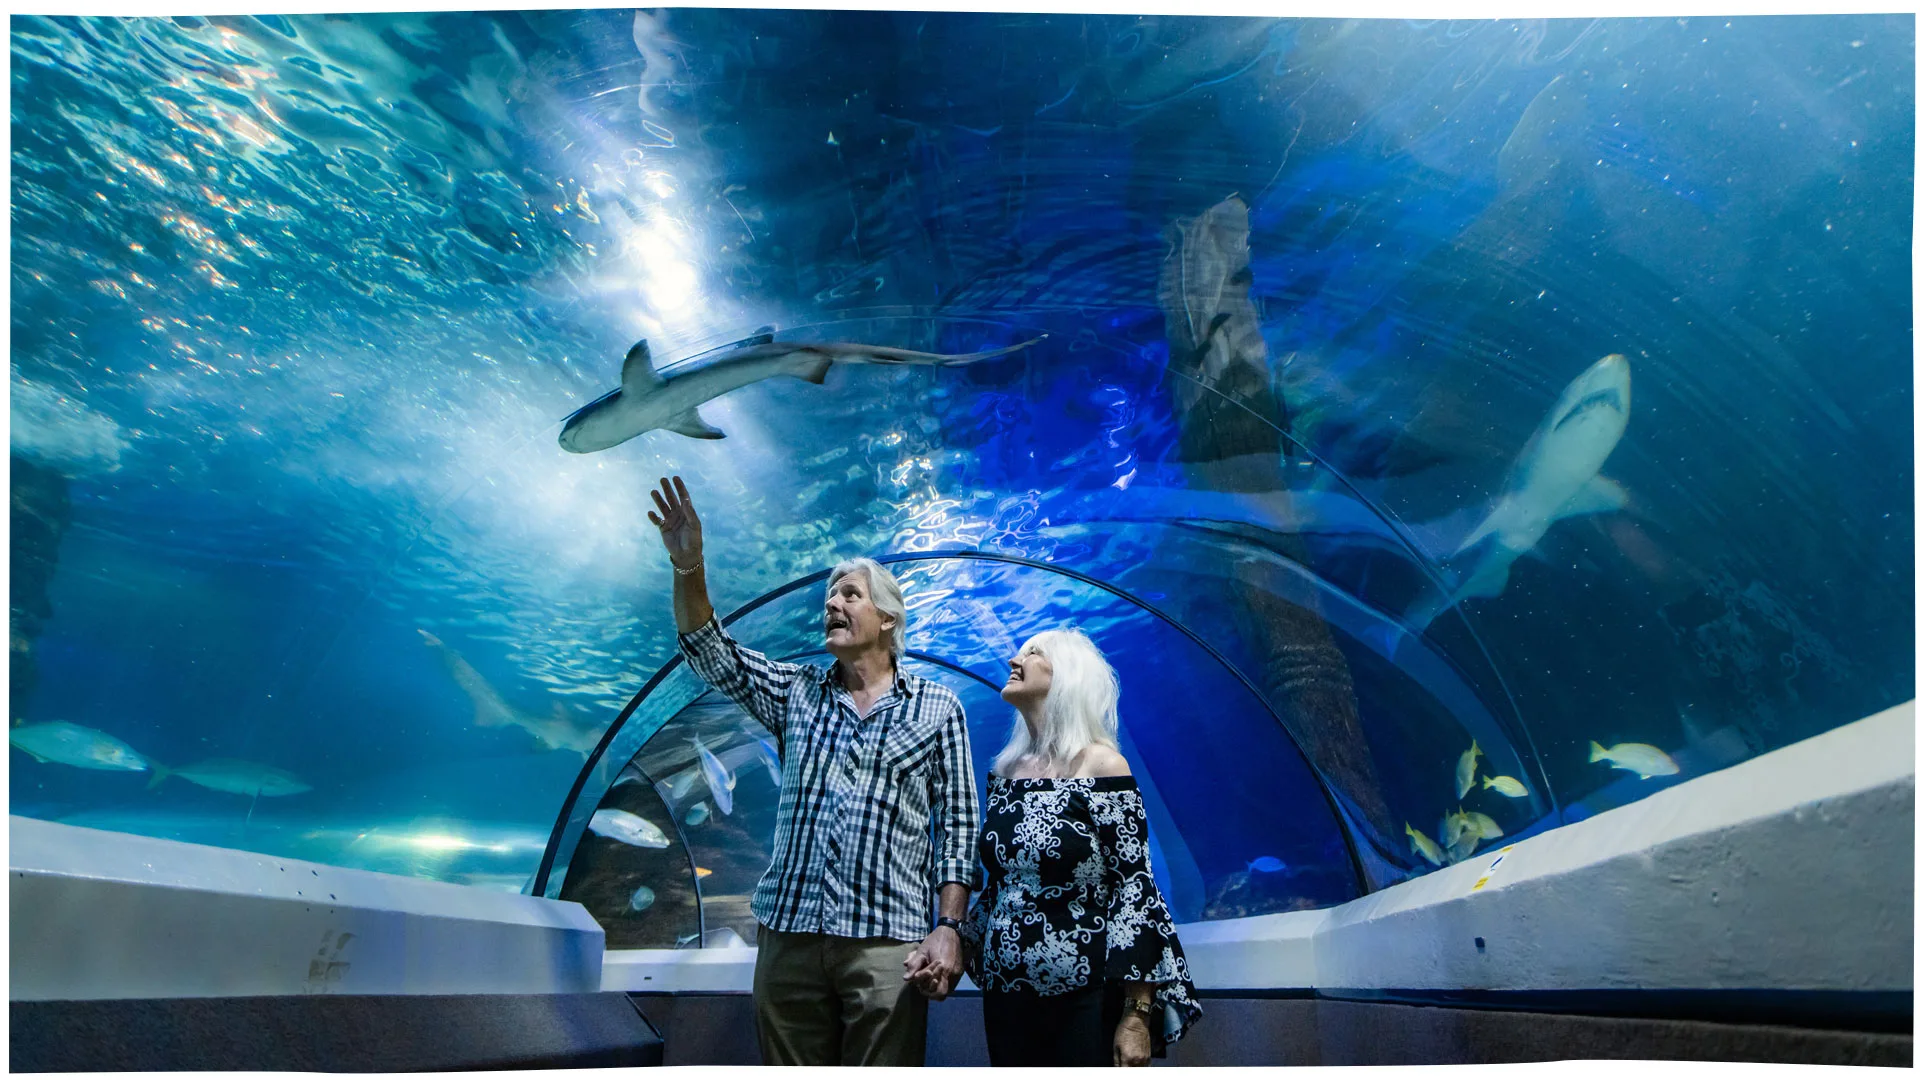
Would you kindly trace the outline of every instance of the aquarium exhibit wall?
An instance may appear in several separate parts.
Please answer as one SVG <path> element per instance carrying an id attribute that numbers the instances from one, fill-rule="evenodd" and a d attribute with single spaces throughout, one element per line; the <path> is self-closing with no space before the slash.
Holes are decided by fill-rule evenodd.
<path id="1" fill-rule="evenodd" d="M 660 477 L 683 476 L 704 520 L 713 602 L 739 640 L 772 656 L 820 662 L 824 572 L 855 554 L 887 562 L 906 589 L 910 670 L 953 689 L 965 708 L 977 784 L 1012 729 L 998 692 L 1019 643 L 1047 627 L 1082 627 L 1121 673 L 1120 741 L 1148 805 L 1154 874 L 1182 925 L 1329 909 L 1823 735 L 1914 699 L 1912 271 L 1914 19 L 1909 15 L 1475 21 L 674 9 L 146 18 L 12 18 L 10 813 L 23 818 L 582 903 L 614 950 L 750 946 L 780 785 L 780 744 L 677 659 L 669 565 L 645 513 Z M 625 409 L 606 430 L 568 420 L 593 403 Z M 803 354 L 771 344 L 884 347 Z"/>

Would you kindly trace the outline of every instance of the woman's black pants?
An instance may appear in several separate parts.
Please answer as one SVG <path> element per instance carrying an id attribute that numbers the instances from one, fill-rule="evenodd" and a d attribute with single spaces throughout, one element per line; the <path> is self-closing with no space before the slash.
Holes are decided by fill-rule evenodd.
<path id="1" fill-rule="evenodd" d="M 983 991 L 983 1012 L 989 1058 L 992 1066 L 1112 1066 L 1114 1037 L 1119 1022 L 1122 987 L 1118 982 L 1103 982 L 1083 989 L 1056 996 L 1042 996 L 1029 991 Z"/>

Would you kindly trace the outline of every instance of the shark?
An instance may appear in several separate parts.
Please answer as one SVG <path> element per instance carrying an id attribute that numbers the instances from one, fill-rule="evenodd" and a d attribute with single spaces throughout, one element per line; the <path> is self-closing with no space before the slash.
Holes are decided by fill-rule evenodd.
<path id="1" fill-rule="evenodd" d="M 721 439 L 726 435 L 700 417 L 699 406 L 732 391 L 769 378 L 788 376 L 819 385 L 835 362 L 891 365 L 958 366 L 1000 358 L 1030 347 L 1047 335 L 1002 348 L 965 354 L 938 354 L 867 344 L 774 342 L 770 329 L 721 349 L 711 360 L 688 372 L 663 375 L 653 367 L 648 341 L 642 339 L 630 349 L 623 363 L 620 386 L 569 415 L 558 438 L 561 448 L 579 455 L 605 450 L 652 430 L 666 430 L 697 439 Z"/>
<path id="2" fill-rule="evenodd" d="M 1625 489 L 1599 472 L 1625 432 L 1631 409 L 1631 371 L 1626 356 L 1611 353 L 1590 366 L 1568 385 L 1515 459 L 1500 494 L 1485 518 L 1460 543 L 1447 562 L 1449 583 L 1415 603 L 1401 620 L 1407 633 L 1420 634 L 1442 613 L 1468 598 L 1498 596 L 1504 590 L 1514 561 L 1533 550 L 1554 523 L 1569 517 L 1616 511 L 1628 503 Z"/>
<path id="3" fill-rule="evenodd" d="M 473 724 L 478 727 L 519 727 L 548 748 L 587 754 L 597 747 L 602 732 L 573 720 L 563 703 L 555 701 L 550 716 L 539 716 L 523 712 L 507 701 L 498 691 L 464 656 L 424 629 L 416 628 L 427 646 L 438 654 L 454 681 L 472 700 L 474 707 Z"/>

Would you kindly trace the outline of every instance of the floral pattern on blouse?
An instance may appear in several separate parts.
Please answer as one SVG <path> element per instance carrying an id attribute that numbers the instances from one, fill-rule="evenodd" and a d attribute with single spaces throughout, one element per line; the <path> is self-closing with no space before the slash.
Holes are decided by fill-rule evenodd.
<path id="1" fill-rule="evenodd" d="M 978 844 L 986 882 L 962 929 L 968 975 L 985 991 L 1032 991 L 1044 996 L 1063 994 L 1103 981 L 1153 982 L 1157 1022 L 1149 1025 L 1156 1057 L 1202 1015 L 1168 908 L 1153 879 L 1149 862 L 1145 806 L 1133 776 L 1010 780 L 989 775 L 985 821 Z"/>

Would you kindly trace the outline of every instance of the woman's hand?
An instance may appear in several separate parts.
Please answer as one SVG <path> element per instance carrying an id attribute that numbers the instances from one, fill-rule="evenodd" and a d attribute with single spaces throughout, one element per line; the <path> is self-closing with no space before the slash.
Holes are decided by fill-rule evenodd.
<path id="1" fill-rule="evenodd" d="M 1151 1063 L 1151 1042 L 1145 1019 L 1137 1013 L 1126 1013 L 1122 1018 L 1115 1032 L 1113 1047 L 1113 1062 L 1116 1067 L 1145 1067 Z"/>
<path id="2" fill-rule="evenodd" d="M 666 478 L 660 478 L 659 489 L 650 493 L 659 513 L 649 511 L 647 515 L 650 522 L 658 527 L 671 562 L 677 569 L 690 570 L 702 561 L 703 539 L 701 522 L 692 504 L 686 486 L 676 475 L 670 484 Z"/>

